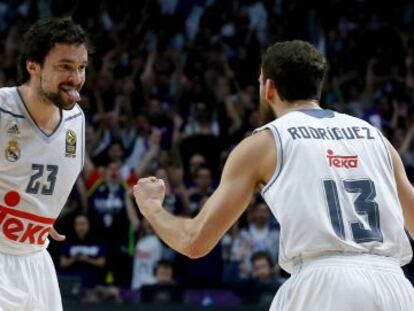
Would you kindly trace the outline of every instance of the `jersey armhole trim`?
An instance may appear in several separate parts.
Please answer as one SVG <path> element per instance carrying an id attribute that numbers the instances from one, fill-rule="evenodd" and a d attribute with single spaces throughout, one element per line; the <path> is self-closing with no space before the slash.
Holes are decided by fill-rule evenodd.
<path id="1" fill-rule="evenodd" d="M 394 172 L 393 163 L 392 163 L 390 151 L 387 145 L 384 140 L 382 133 L 377 129 L 378 134 L 384 146 L 387 156 L 390 167 L 392 171 L 393 172 Z"/>
<path id="2" fill-rule="evenodd" d="M 268 183 L 264 186 L 261 192 L 263 196 L 267 190 L 273 185 L 279 176 L 283 167 L 283 156 L 284 156 L 283 152 L 282 141 L 279 132 L 275 126 L 271 124 L 270 125 L 265 127 L 266 128 L 270 129 L 273 135 L 275 144 L 276 146 L 276 167 L 274 172 L 271 178 Z"/>
<path id="3" fill-rule="evenodd" d="M 82 135 L 81 150 L 81 164 L 80 173 L 81 173 L 84 167 L 85 159 L 85 149 L 84 151 L 85 143 L 85 123 L 86 121 L 84 113 L 82 109 L 78 106 L 77 106 L 82 116 L 81 131 Z"/>

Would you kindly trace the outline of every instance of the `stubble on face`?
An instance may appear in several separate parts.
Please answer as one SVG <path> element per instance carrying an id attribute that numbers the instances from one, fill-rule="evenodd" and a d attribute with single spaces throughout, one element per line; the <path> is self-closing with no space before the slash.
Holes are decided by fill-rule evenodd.
<path id="1" fill-rule="evenodd" d="M 264 124 L 268 123 L 274 120 L 275 119 L 275 115 L 269 104 L 265 99 L 261 98 L 260 101 L 260 105 L 259 109 L 261 122 Z"/>
<path id="2" fill-rule="evenodd" d="M 45 102 L 51 103 L 60 109 L 67 110 L 71 110 L 81 98 L 79 92 L 85 81 L 85 69 L 87 62 L 87 51 L 85 45 L 61 44 L 59 43 L 54 46 L 47 56 L 41 69 L 38 93 L 40 98 Z"/>
<path id="3" fill-rule="evenodd" d="M 61 87 L 61 85 L 58 86 L 58 91 L 56 92 L 48 91 L 47 92 L 43 86 L 43 80 L 41 75 L 40 80 L 40 85 L 38 91 L 38 93 L 42 99 L 43 99 L 50 102 L 60 109 L 65 110 L 71 110 L 75 106 L 77 102 L 73 101 L 74 102 L 66 102 L 63 97 L 63 96 L 59 94 Z"/>

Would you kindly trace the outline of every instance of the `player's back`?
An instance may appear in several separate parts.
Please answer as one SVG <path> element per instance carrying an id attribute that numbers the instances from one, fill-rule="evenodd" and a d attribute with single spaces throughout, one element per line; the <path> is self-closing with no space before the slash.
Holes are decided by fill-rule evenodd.
<path id="1" fill-rule="evenodd" d="M 282 267 L 288 271 L 297 263 L 307 259 L 333 253 L 371 254 L 395 258 L 402 266 L 411 259 L 412 253 L 408 238 L 404 230 L 404 221 L 397 193 L 391 160 L 384 139 L 379 131 L 364 121 L 353 117 L 328 110 L 316 109 L 306 109 L 291 112 L 264 126 L 272 130 L 277 148 L 277 161 L 276 170 L 272 178 L 262 190 L 262 194 L 281 226 L 279 260 Z"/>

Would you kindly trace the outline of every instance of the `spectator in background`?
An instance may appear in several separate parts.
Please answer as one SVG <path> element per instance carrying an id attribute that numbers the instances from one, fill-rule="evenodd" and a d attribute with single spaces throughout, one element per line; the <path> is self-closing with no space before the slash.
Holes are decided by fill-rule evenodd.
<path id="1" fill-rule="evenodd" d="M 196 169 L 194 173 L 195 177 L 194 182 L 194 186 L 188 190 L 189 199 L 190 205 L 190 210 L 192 214 L 197 214 L 201 206 L 200 204 L 204 197 L 208 197 L 212 194 L 214 190 L 211 170 L 206 166 L 201 166 Z"/>
<path id="2" fill-rule="evenodd" d="M 55 226 L 57 232 L 64 232 L 66 236 L 70 239 L 75 237 L 74 226 L 74 221 L 76 217 L 80 214 L 86 213 L 88 204 L 87 201 L 87 195 L 86 190 L 83 179 L 78 178 L 60 214 Z M 62 243 L 51 239 L 48 250 L 54 260 L 55 266 L 59 266 L 60 255 L 62 248 Z"/>
<path id="3" fill-rule="evenodd" d="M 145 150 L 141 150 L 144 152 L 138 159 L 131 155 L 124 162 L 125 156 L 125 151 L 120 140 L 113 140 L 107 147 L 104 154 L 100 156 L 100 165 L 97 165 L 95 161 L 90 157 L 90 153 L 87 151 L 85 155 L 85 163 L 83 173 L 84 178 L 86 181 L 86 187 L 90 188 L 95 181 L 103 176 L 103 167 L 108 165 L 108 163 L 115 162 L 121 163 L 121 168 L 120 170 L 122 179 L 126 181 L 129 186 L 135 184 L 139 177 L 145 174 L 154 164 L 155 158 L 159 155 L 160 147 L 160 138 L 161 140 L 160 132 L 156 129 L 154 129 L 149 140 L 146 144 Z M 131 167 L 132 160 L 138 161 Z"/>
<path id="4" fill-rule="evenodd" d="M 204 156 L 198 153 L 194 153 L 189 159 L 188 165 L 189 175 L 187 179 L 185 181 L 186 187 L 190 187 L 194 186 L 194 181 L 196 178 L 196 172 L 199 167 L 207 165 L 206 164 L 206 160 Z"/>
<path id="5" fill-rule="evenodd" d="M 163 150 L 167 150 L 171 149 L 173 139 L 174 127 L 174 123 L 173 119 L 169 116 L 167 112 L 170 108 L 167 103 L 161 103 L 158 98 L 151 98 L 148 104 L 148 114 L 149 120 L 152 126 L 156 127 L 160 132 L 161 137 L 160 142 L 161 147 Z"/>
<path id="6" fill-rule="evenodd" d="M 60 257 L 60 265 L 59 265 L 61 273 L 65 275 L 78 276 L 82 279 L 82 285 L 85 290 L 84 297 L 84 301 L 89 302 L 95 301 L 99 298 L 96 295 L 96 286 L 104 284 L 105 267 L 107 262 L 107 250 L 105 242 L 98 240 L 91 234 L 90 227 L 90 222 L 87 216 L 81 213 L 80 215 L 76 216 L 73 223 L 73 229 L 76 235 L 71 239 L 66 240 L 62 247 L 62 251 Z"/>
<path id="7" fill-rule="evenodd" d="M 196 107 L 194 126 L 189 126 L 192 128 L 188 130 L 188 136 L 183 139 L 180 144 L 180 152 L 183 163 L 184 172 L 187 179 L 189 175 L 189 159 L 195 154 L 201 154 L 206 160 L 206 165 L 211 168 L 214 168 L 212 175 L 215 180 L 218 176 L 218 170 L 220 162 L 220 156 L 222 149 L 221 140 L 214 131 L 215 128 L 211 108 L 204 103 L 198 103 Z"/>
<path id="8" fill-rule="evenodd" d="M 146 219 L 143 219 L 140 231 L 138 235 L 138 240 L 136 245 L 133 263 L 132 278 L 131 288 L 134 290 L 140 289 L 144 285 L 154 284 L 156 282 L 156 278 L 154 275 L 156 264 L 161 258 L 162 254 L 162 243 L 154 233 L 150 225 Z"/>
<path id="9" fill-rule="evenodd" d="M 94 220 L 93 227 L 94 232 L 108 241 L 108 269 L 113 279 L 110 283 L 123 288 L 129 288 L 132 269 L 132 258 L 134 246 L 134 237 L 135 233 L 138 228 L 139 222 L 136 209 L 131 199 L 129 189 L 121 175 L 121 162 L 111 162 L 104 170 L 104 174 L 101 178 L 97 178 L 93 183 L 89 182 L 89 200 L 88 217 Z"/>
<path id="10" fill-rule="evenodd" d="M 239 277 L 243 279 L 248 278 L 252 270 L 251 263 L 251 259 L 254 253 L 261 251 L 268 252 L 272 261 L 275 262 L 277 258 L 279 242 L 279 231 L 271 226 L 269 209 L 263 201 L 260 200 L 254 203 L 247 212 L 247 226 L 241 229 L 236 238 L 232 250 L 232 260 L 238 264 L 239 268 Z"/>
<path id="11" fill-rule="evenodd" d="M 195 259 L 191 259 L 178 253 L 175 257 L 175 263 L 177 272 L 179 279 L 186 287 L 193 288 L 223 288 L 224 265 L 223 246 L 225 247 L 225 245 L 218 243 L 209 254 L 201 258 Z M 200 197 L 199 208 L 202 207 L 208 198 L 208 196 Z"/>
<path id="12" fill-rule="evenodd" d="M 239 293 L 245 302 L 263 305 L 269 305 L 274 297 L 274 293 L 278 290 L 285 280 L 285 279 L 280 276 L 280 268 L 277 264 L 273 266 L 273 262 L 268 252 L 260 251 L 253 254 L 250 261 L 252 268 L 251 277 L 239 286 Z"/>
<path id="13" fill-rule="evenodd" d="M 154 284 L 150 285 L 146 285 L 142 286 L 141 291 L 141 301 L 145 303 L 170 303 L 172 302 L 177 303 L 183 301 L 183 291 L 181 287 L 175 283 L 173 278 L 174 270 L 172 262 L 164 260 L 158 261 L 154 270 L 155 278 L 156 280 Z"/>
<path id="14" fill-rule="evenodd" d="M 149 170 L 156 168 L 156 158 L 159 154 L 162 135 L 161 131 L 156 128 L 151 128 L 151 125 L 146 117 L 142 115 L 138 115 L 136 118 L 138 125 L 137 124 L 138 131 L 131 152 L 124 162 L 123 172 L 124 177 L 131 174 L 135 174 L 138 178 L 143 175 Z"/>
<path id="15" fill-rule="evenodd" d="M 156 283 L 162 285 L 172 285 L 175 283 L 173 277 L 173 266 L 171 262 L 163 260 L 162 260 L 157 263 L 155 270 L 155 273 Z"/>
<path id="16" fill-rule="evenodd" d="M 222 238 L 220 243 L 222 247 L 223 269 L 223 283 L 227 285 L 231 285 L 235 282 L 239 282 L 239 263 L 232 260 L 232 251 L 233 245 L 239 233 L 240 224 L 240 220 L 234 224 Z"/>

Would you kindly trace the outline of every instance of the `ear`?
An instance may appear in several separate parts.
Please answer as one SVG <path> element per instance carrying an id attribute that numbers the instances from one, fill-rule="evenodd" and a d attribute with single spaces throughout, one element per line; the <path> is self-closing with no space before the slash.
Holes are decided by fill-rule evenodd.
<path id="1" fill-rule="evenodd" d="M 268 102 L 277 102 L 281 101 L 281 99 L 278 92 L 277 87 L 274 82 L 274 81 L 270 79 L 266 79 L 265 86 L 265 97 Z"/>
<path id="2" fill-rule="evenodd" d="M 266 79 L 265 84 L 265 97 L 266 101 L 271 102 L 273 102 L 276 96 L 278 96 L 277 92 L 276 87 L 273 80 L 269 79 Z"/>
<path id="3" fill-rule="evenodd" d="M 40 71 L 40 65 L 36 62 L 28 60 L 27 62 L 26 60 L 26 68 L 30 75 L 38 75 Z"/>

